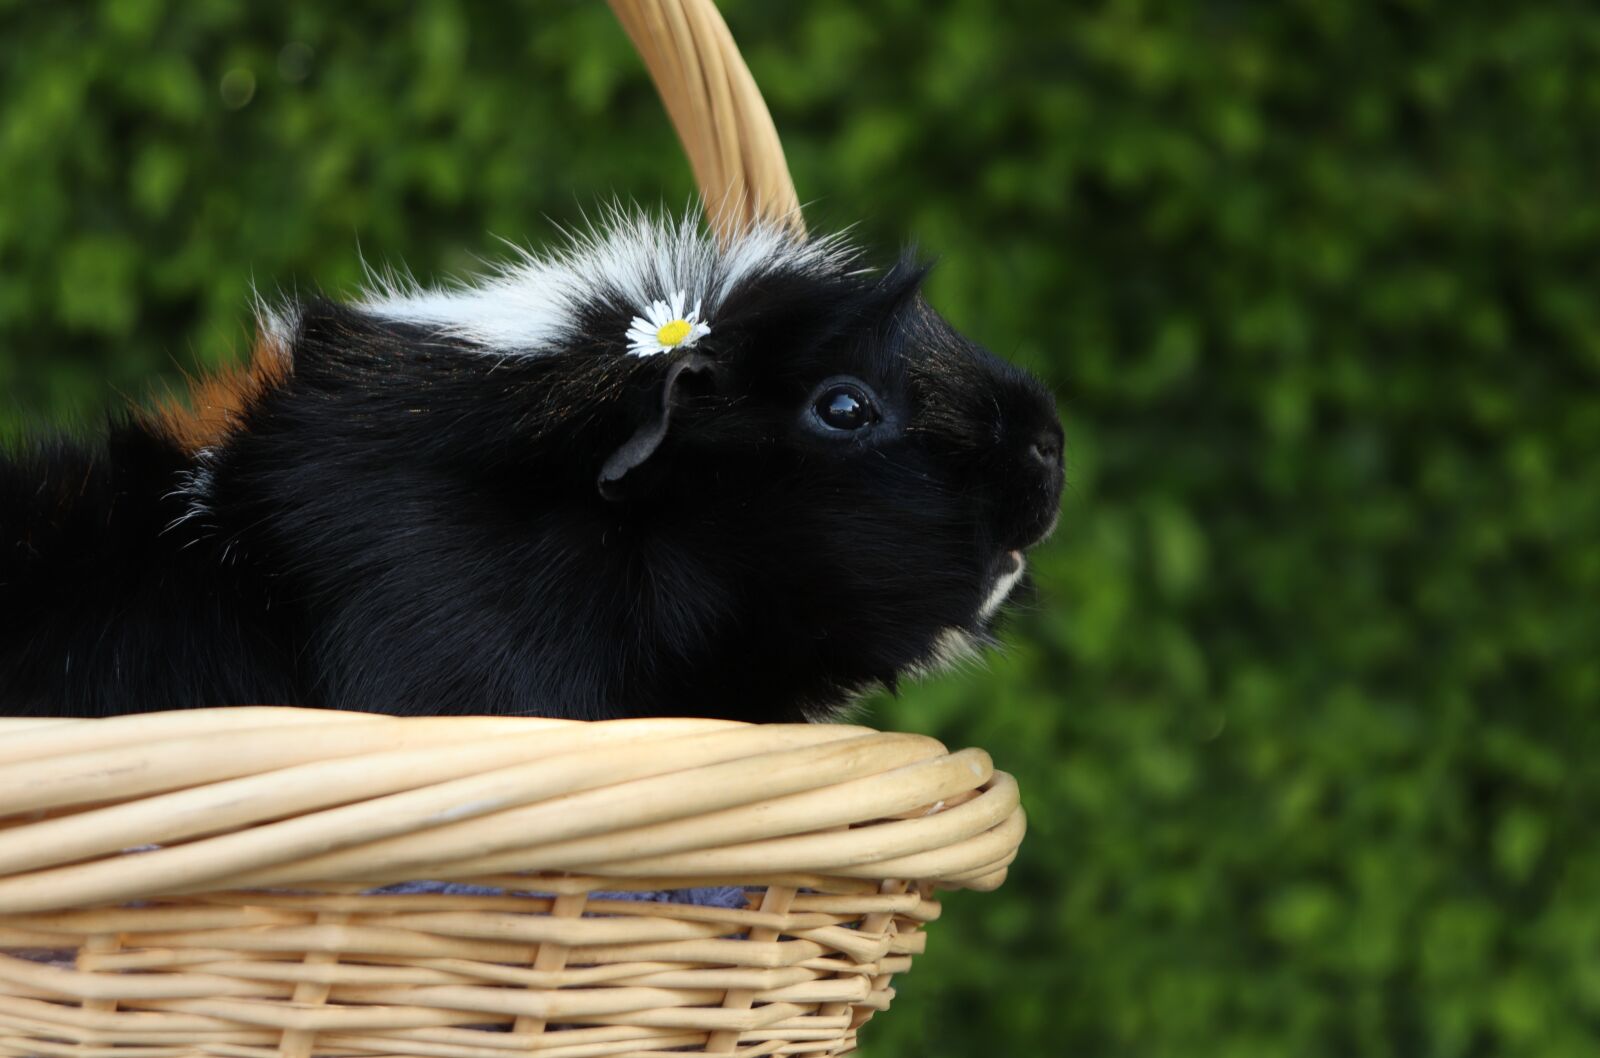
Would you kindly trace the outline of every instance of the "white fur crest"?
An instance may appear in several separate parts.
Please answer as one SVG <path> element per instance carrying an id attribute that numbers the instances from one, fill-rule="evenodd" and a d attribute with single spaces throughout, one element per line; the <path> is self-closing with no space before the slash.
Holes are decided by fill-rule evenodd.
<path id="1" fill-rule="evenodd" d="M 714 321 L 720 304 L 738 283 L 772 271 L 836 272 L 852 267 L 858 253 L 839 237 L 808 238 L 774 225 L 752 226 L 721 248 L 706 230 L 700 215 L 693 212 L 678 221 L 614 207 L 606 212 L 603 224 L 574 234 L 566 246 L 543 254 L 517 248 L 518 257 L 483 276 L 441 288 L 424 288 L 403 275 L 373 273 L 370 286 L 356 302 L 356 308 L 391 320 L 436 328 L 442 333 L 470 341 L 497 355 L 539 355 L 577 331 L 579 309 L 601 296 L 619 299 L 637 315 L 644 315 L 652 302 L 680 292 L 703 307 L 703 319 Z"/>

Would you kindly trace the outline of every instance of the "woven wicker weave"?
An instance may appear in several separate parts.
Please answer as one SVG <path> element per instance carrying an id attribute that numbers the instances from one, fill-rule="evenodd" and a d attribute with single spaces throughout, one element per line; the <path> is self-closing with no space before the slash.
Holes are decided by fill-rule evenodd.
<path id="1" fill-rule="evenodd" d="M 858 1027 L 893 998 L 889 982 L 922 948 L 921 925 L 937 917 L 936 887 L 989 889 L 1001 883 L 1025 829 L 1014 782 L 977 749 L 951 753 L 931 738 L 844 726 L 760 726 L 684 718 L 586 723 L 523 718 L 408 718 L 288 709 L 233 708 L 86 720 L 0 719 L 0 1056 L 95 1058 L 431 1056 L 438 1058 L 665 1058 L 686 1053 L 825 1056 L 853 1050 Z M 688 152 L 714 227 L 724 239 L 756 219 L 802 228 L 796 197 L 770 117 L 711 0 L 612 0 L 644 57 Z"/>
<path id="2" fill-rule="evenodd" d="M 976 749 L 953 753 L 926 737 L 847 726 L 763 726 L 681 719 L 582 722 L 516 718 L 413 718 L 249 707 L 81 721 L 0 721 L 0 1055 L 112 1056 L 429 1055 L 451 1058 L 646 1056 L 681 1048 L 708 1053 L 825 1055 L 851 1050 L 857 1027 L 892 998 L 889 981 L 922 946 L 921 924 L 937 916 L 935 885 L 989 889 L 1001 882 L 1024 829 L 1015 784 Z M 419 878 L 501 889 L 502 895 L 370 891 Z M 737 886 L 733 907 L 689 904 L 683 889 Z M 619 898 L 635 890 L 676 890 L 676 900 L 641 902 Z"/>

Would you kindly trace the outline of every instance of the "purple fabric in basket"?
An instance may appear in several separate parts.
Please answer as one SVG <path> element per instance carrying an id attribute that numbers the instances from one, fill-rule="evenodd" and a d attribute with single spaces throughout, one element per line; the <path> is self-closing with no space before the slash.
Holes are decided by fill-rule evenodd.
<path id="1" fill-rule="evenodd" d="M 699 906 L 742 908 L 746 906 L 745 890 L 740 887 L 725 886 L 653 891 L 594 891 L 589 894 L 592 899 L 687 904 Z M 509 890 L 497 887 L 434 881 L 414 881 L 394 884 L 368 891 L 375 894 L 420 894 L 510 896 L 521 895 L 547 897 L 553 894 L 535 891 Z"/>
<path id="2" fill-rule="evenodd" d="M 589 894 L 593 899 L 684 904 L 738 909 L 746 906 L 746 891 L 741 887 L 723 886 L 651 891 L 594 891 Z M 411 881 L 368 890 L 368 894 L 420 894 L 548 897 L 553 894 L 532 891 L 508 890 L 504 888 L 436 881 Z M 22 949 L 0 953 L 38 963 L 69 969 L 75 966 L 76 951 L 63 949 Z M 136 901 L 125 906 L 147 906 L 145 901 Z"/>

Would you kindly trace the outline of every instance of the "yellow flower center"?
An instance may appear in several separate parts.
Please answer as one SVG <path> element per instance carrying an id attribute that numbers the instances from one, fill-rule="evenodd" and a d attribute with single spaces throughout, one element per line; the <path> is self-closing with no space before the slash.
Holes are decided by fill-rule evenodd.
<path id="1" fill-rule="evenodd" d="M 679 319 L 668 323 L 660 328 L 657 333 L 657 338 L 662 346 L 675 346 L 682 343 L 692 330 L 690 323 L 683 319 Z"/>

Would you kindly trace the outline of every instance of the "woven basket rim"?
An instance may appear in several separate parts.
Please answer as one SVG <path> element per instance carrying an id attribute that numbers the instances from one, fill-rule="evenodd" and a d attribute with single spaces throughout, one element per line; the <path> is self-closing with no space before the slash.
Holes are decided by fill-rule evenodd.
<path id="1" fill-rule="evenodd" d="M 805 885 L 805 878 L 904 880 L 984 890 L 1000 885 L 1025 829 L 1015 782 L 976 748 L 952 752 L 934 738 L 848 725 L 764 725 L 682 718 L 585 721 L 516 717 L 414 717 L 273 707 L 231 707 L 89 719 L 0 721 L 0 914 L 78 907 L 221 889 L 275 889 L 336 885 L 370 887 L 401 881 L 560 874 L 590 888 L 620 880 L 643 889 L 719 883 Z"/>

